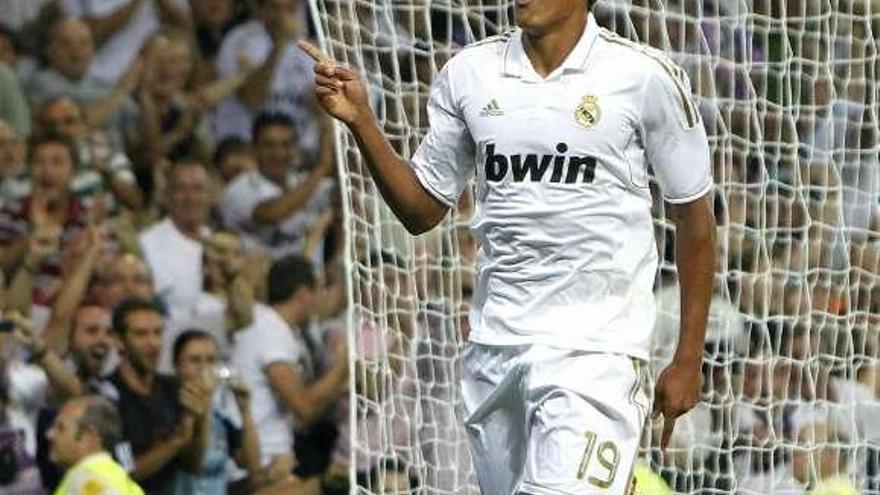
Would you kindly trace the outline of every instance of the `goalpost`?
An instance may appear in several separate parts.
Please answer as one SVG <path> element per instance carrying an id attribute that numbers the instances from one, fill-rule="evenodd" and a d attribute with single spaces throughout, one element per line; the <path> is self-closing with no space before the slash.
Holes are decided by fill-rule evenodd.
<path id="1" fill-rule="evenodd" d="M 808 490 L 835 472 L 864 493 L 880 493 L 880 366 L 877 361 L 880 320 L 880 173 L 877 133 L 877 37 L 880 33 L 880 0 L 595 0 L 592 9 L 601 25 L 625 37 L 662 49 L 688 73 L 710 142 L 715 182 L 713 204 L 718 224 L 717 282 L 704 357 L 704 389 L 700 405 L 678 423 L 672 444 L 665 454 L 659 451 L 656 427 L 646 426 L 641 455 L 680 493 L 775 493 L 792 483 Z M 458 353 L 465 339 L 475 248 L 466 228 L 474 205 L 469 193 L 436 230 L 419 237 L 409 237 L 385 206 L 363 163 L 352 136 L 337 126 L 350 287 L 349 331 L 356 383 L 351 392 L 351 469 L 360 493 L 380 493 L 399 465 L 406 465 L 421 493 L 477 493 L 462 427 L 456 422 Z M 391 142 L 403 156 L 411 156 L 428 127 L 425 106 L 432 77 L 461 46 L 502 32 L 513 25 L 512 0 L 309 0 L 322 49 L 361 72 L 371 88 L 374 108 Z M 676 342 L 679 301 L 674 259 L 674 230 L 661 201 L 653 205 L 661 265 L 657 277 L 658 318 L 652 364 L 655 376 L 670 359 Z"/>

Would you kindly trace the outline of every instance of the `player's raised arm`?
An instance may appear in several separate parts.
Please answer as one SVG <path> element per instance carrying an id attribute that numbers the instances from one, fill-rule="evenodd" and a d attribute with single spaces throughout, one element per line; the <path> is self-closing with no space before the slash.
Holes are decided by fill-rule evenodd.
<path id="1" fill-rule="evenodd" d="M 439 223 L 445 215 L 448 207 L 425 190 L 407 161 L 396 152 L 386 138 L 369 105 L 366 88 L 360 76 L 356 71 L 341 66 L 320 51 L 316 46 L 301 40 L 298 45 L 316 61 L 315 70 L 316 95 L 321 105 L 329 114 L 347 125 L 353 134 L 383 197 L 410 233 L 419 234 L 429 230 Z"/>

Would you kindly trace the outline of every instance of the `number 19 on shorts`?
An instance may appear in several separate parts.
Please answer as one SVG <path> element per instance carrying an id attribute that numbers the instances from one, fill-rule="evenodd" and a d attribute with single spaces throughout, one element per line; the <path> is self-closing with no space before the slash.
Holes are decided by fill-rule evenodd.
<path id="1" fill-rule="evenodd" d="M 578 479 L 585 480 L 590 484 L 602 489 L 607 489 L 612 485 L 617 472 L 620 459 L 620 450 L 613 441 L 603 441 L 599 443 L 599 439 L 596 433 L 588 430 L 585 434 L 586 444 L 577 474 Z"/>

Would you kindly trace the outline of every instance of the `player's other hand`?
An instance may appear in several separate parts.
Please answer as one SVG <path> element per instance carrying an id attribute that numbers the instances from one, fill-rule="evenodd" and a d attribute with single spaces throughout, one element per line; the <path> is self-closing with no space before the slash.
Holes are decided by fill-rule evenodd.
<path id="1" fill-rule="evenodd" d="M 318 100 L 321 105 L 330 115 L 346 124 L 351 125 L 363 118 L 368 117 L 371 113 L 368 101 L 366 88 L 359 74 L 354 70 L 341 66 L 308 41 L 300 40 L 297 45 L 316 61 L 315 72 L 316 94 Z"/>
<path id="2" fill-rule="evenodd" d="M 664 419 L 663 429 L 661 439 L 661 449 L 665 450 L 671 437 L 676 419 L 694 407 L 699 400 L 700 396 L 702 376 L 700 366 L 686 365 L 674 362 L 663 370 L 659 377 L 656 385 L 653 412 L 654 419 L 662 414 Z"/>

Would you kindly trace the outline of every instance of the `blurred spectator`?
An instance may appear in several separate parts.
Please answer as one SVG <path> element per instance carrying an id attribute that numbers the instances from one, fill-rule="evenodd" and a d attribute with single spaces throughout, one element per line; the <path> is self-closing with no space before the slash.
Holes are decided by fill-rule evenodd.
<path id="1" fill-rule="evenodd" d="M 144 491 L 130 478 L 123 467 L 115 462 L 111 455 L 122 435 L 122 427 L 119 414 L 113 404 L 99 396 L 87 396 L 71 400 L 63 406 L 49 432 L 52 460 L 68 469 L 55 494 L 80 495 L 111 493 L 119 495 L 143 495 Z"/>
<path id="2" fill-rule="evenodd" d="M 68 258 L 76 260 L 71 268 L 66 268 L 64 281 L 48 317 L 48 323 L 42 332 L 34 331 L 31 321 L 17 320 L 19 337 L 31 354 L 31 361 L 36 363 L 44 370 L 50 385 L 49 403 L 40 408 L 37 415 L 37 459 L 44 486 L 51 490 L 59 483 L 62 472 L 48 460 L 46 433 L 55 416 L 59 402 L 65 398 L 100 390 L 116 366 L 115 342 L 110 335 L 110 314 L 105 308 L 81 304 L 103 246 L 99 228 L 91 227 L 79 236 L 68 250 Z M 11 301 L 19 308 L 26 305 L 15 301 L 33 290 L 26 282 L 29 271 L 20 269 L 13 280 Z M 38 314 L 34 306 L 35 319 Z"/>
<path id="3" fill-rule="evenodd" d="M 80 105 L 70 98 L 63 96 L 46 101 L 37 114 L 38 133 L 56 133 L 69 139 L 78 147 L 78 166 L 72 183 L 73 193 L 89 207 L 99 203 L 98 207 L 107 212 L 114 212 L 116 203 L 135 210 L 142 208 L 144 201 L 142 192 L 136 181 L 130 160 L 122 153 L 112 148 L 105 133 L 89 127 Z M 105 198 L 105 193 L 111 193 L 113 197 Z"/>
<path id="4" fill-rule="evenodd" d="M 792 453 L 791 471 L 795 479 L 813 495 L 856 495 L 860 493 L 849 479 L 848 455 L 844 449 L 851 444 L 851 439 L 833 424 L 833 420 L 814 419 L 799 426 L 796 439 L 797 443 Z"/>
<path id="5" fill-rule="evenodd" d="M 129 298 L 138 298 L 152 300 L 155 295 L 152 283 L 152 277 L 149 268 L 143 260 L 130 253 L 123 253 L 109 260 L 98 269 L 97 278 L 93 290 L 96 302 L 106 308 L 112 310 L 123 300 Z"/>
<path id="6" fill-rule="evenodd" d="M 215 79 L 217 75 L 216 59 L 223 39 L 230 30 L 247 19 L 247 13 L 244 3 L 236 0 L 191 0 L 191 5 L 195 27 L 195 32 L 199 50 L 204 58 L 202 72 L 208 79 Z"/>
<path id="7" fill-rule="evenodd" d="M 114 353 L 116 344 L 111 331 L 110 314 L 104 307 L 90 305 L 84 305 L 78 309 L 70 334 L 69 344 L 66 350 L 60 351 L 37 332 L 27 320 L 21 319 L 15 320 L 23 342 L 31 353 L 32 360 L 43 367 L 56 394 L 62 399 L 82 395 L 86 393 L 100 393 L 106 385 L 106 379 L 112 375 L 118 362 L 118 356 Z"/>
<path id="8" fill-rule="evenodd" d="M 81 202 L 76 199 L 71 192 L 71 185 L 78 161 L 76 147 L 70 140 L 56 135 L 35 138 L 30 144 L 31 190 L 29 195 L 6 205 L 0 213 L 0 265 L 8 272 L 17 267 L 25 267 L 37 276 L 33 302 L 47 306 L 54 297 L 61 273 L 60 246 L 66 246 L 84 227 L 88 220 L 88 213 Z M 38 264 L 22 265 L 27 253 L 36 253 L 40 251 L 45 256 L 35 260 Z"/>
<path id="9" fill-rule="evenodd" d="M 244 375 L 252 389 L 254 414 L 260 432 L 262 465 L 279 462 L 293 466 L 293 428 L 303 431 L 320 420 L 342 396 L 347 382 L 347 356 L 343 339 L 338 340 L 332 352 L 332 367 L 322 376 L 314 376 L 314 358 L 303 335 L 313 317 L 315 302 L 315 281 L 312 265 L 303 258 L 292 256 L 277 261 L 270 270 L 268 278 L 268 307 L 256 306 L 253 324 L 238 335 L 233 348 L 233 363 Z"/>
<path id="10" fill-rule="evenodd" d="M 379 461 L 372 469 L 369 474 L 369 478 L 372 482 L 371 486 L 359 482 L 360 486 L 369 486 L 369 491 L 373 493 L 386 494 L 396 494 L 411 493 L 418 490 L 420 485 L 418 476 L 412 472 L 406 462 L 396 457 L 388 457 Z"/>
<path id="11" fill-rule="evenodd" d="M 161 348 L 163 320 L 158 308 L 153 302 L 137 299 L 127 299 L 117 306 L 113 314 L 113 327 L 122 347 L 123 357 L 119 367 L 109 380 L 113 386 L 102 393 L 116 403 L 122 419 L 124 437 L 130 443 L 134 457 L 132 476 L 152 495 L 172 494 L 175 481 L 178 470 L 185 469 L 196 472 L 202 465 L 210 427 L 211 396 L 207 383 L 201 378 L 181 382 L 174 377 L 156 373 Z"/>
<path id="12" fill-rule="evenodd" d="M 205 238 L 202 258 L 200 262 L 204 284 L 203 290 L 198 293 L 192 306 L 170 308 L 163 345 L 161 369 L 170 369 L 172 345 L 180 333 L 192 328 L 200 328 L 212 336 L 219 348 L 221 358 L 226 359 L 230 357 L 231 351 L 230 347 L 235 333 L 247 327 L 253 322 L 254 304 L 254 289 L 246 274 L 244 253 L 239 238 L 232 234 L 220 231 Z"/>
<path id="13" fill-rule="evenodd" d="M 248 139 L 255 117 L 265 112 L 281 113 L 293 119 L 299 144 L 307 158 L 314 159 L 319 151 L 320 130 L 313 100 L 313 71 L 314 63 L 295 43 L 296 39 L 305 35 L 305 30 L 297 15 L 298 2 L 294 0 L 257 0 L 258 10 L 257 18 L 235 28 L 226 35 L 221 46 L 218 61 L 219 74 L 224 78 L 242 71 L 242 63 L 256 68 L 234 98 L 230 98 L 218 107 L 213 123 L 215 135 L 219 138 L 234 135 Z"/>
<path id="14" fill-rule="evenodd" d="M 4 120 L 0 119 L 0 209 L 10 200 L 26 195 L 28 188 L 27 173 L 25 165 L 25 151 L 24 142 L 11 125 Z"/>
<path id="15" fill-rule="evenodd" d="M 38 13 L 44 5 L 50 3 L 55 0 L 6 0 L 0 4 L 0 19 L 2 19 L 4 25 L 12 29 L 17 30 L 30 21 L 36 18 Z"/>
<path id="16" fill-rule="evenodd" d="M 358 419 L 357 438 L 353 438 L 349 422 L 349 407 L 352 407 L 348 397 L 344 397 L 340 404 L 337 420 L 339 435 L 333 450 L 331 472 L 347 475 L 351 456 L 354 452 L 355 470 L 358 479 L 366 480 L 372 469 L 383 462 L 383 455 L 389 452 L 394 453 L 402 462 L 411 455 L 410 439 L 417 435 L 415 421 L 411 421 L 415 410 L 411 400 L 414 393 L 415 365 L 391 356 L 409 355 L 409 348 L 405 345 L 403 335 L 389 328 L 384 328 L 363 313 L 359 318 L 355 340 L 357 360 L 355 364 L 354 383 L 356 395 L 360 398 L 356 403 Z M 372 486 L 364 482 L 359 483 L 375 492 L 377 480 L 373 478 Z M 391 385 L 386 381 L 389 377 L 385 370 L 390 371 Z"/>
<path id="17" fill-rule="evenodd" d="M 69 352 L 71 360 L 76 367 L 79 375 L 84 382 L 88 383 L 96 379 L 107 377 L 115 368 L 114 357 L 115 343 L 113 339 L 111 324 L 111 313 L 105 308 L 95 305 L 83 305 L 78 310 L 75 317 L 70 335 Z"/>
<path id="18" fill-rule="evenodd" d="M 224 186 L 235 180 L 241 174 L 253 171 L 257 169 L 257 165 L 253 149 L 249 142 L 237 137 L 228 137 L 219 142 L 216 147 L 213 159 L 214 166 L 221 176 Z"/>
<path id="19" fill-rule="evenodd" d="M 673 492 L 663 478 L 656 473 L 648 462 L 643 457 L 636 460 L 633 470 L 632 491 L 632 495 L 672 495 Z"/>
<path id="20" fill-rule="evenodd" d="M 19 50 L 19 45 L 16 38 L 17 33 L 4 24 L 0 23 L 0 63 L 4 64 L 11 68 L 15 69 L 17 62 Z M 6 19 L 4 17 L 0 16 L 0 18 Z"/>
<path id="21" fill-rule="evenodd" d="M 145 48 L 144 67 L 138 90 L 122 109 L 118 122 L 126 147 L 136 156 L 140 167 L 151 168 L 163 159 L 178 160 L 186 158 L 210 159 L 208 147 L 209 137 L 208 129 L 203 120 L 204 113 L 234 92 L 245 82 L 250 67 L 242 67 L 240 72 L 233 73 L 222 79 L 201 84 L 193 84 L 197 55 L 192 36 L 189 32 L 171 29 L 164 29 L 151 39 Z"/>
<path id="22" fill-rule="evenodd" d="M 36 73 L 27 82 L 27 93 L 32 103 L 37 106 L 42 105 L 46 100 L 60 96 L 67 96 L 81 104 L 89 104 L 97 102 L 107 96 L 112 88 L 111 84 L 99 79 L 89 72 L 94 54 L 94 44 L 89 26 L 79 18 L 59 19 L 49 30 L 49 37 L 46 52 L 47 66 Z"/>
<path id="23" fill-rule="evenodd" d="M 204 164 L 194 161 L 175 162 L 168 172 L 167 195 L 168 216 L 146 228 L 139 236 L 142 253 L 154 276 L 154 289 L 170 310 L 189 310 L 196 302 L 203 289 L 203 239 L 209 236 L 208 221 L 211 207 L 208 194 L 209 176 Z"/>
<path id="24" fill-rule="evenodd" d="M 30 109 L 26 98 L 23 92 L 13 68 L 0 61 L 0 118 L 10 124 L 15 130 L 16 134 L 24 137 L 29 136 L 31 131 L 30 114 Z"/>
<path id="25" fill-rule="evenodd" d="M 163 23 L 172 24 L 184 29 L 190 26 L 191 22 L 187 0 L 58 0 L 65 14 L 83 18 L 90 28 L 97 48 L 91 72 L 98 79 L 114 84 L 133 62 L 141 48 Z"/>
<path id="26" fill-rule="evenodd" d="M 34 427 L 30 418 L 11 402 L 8 394 L 9 384 L 5 373 L 0 370 L 0 493 L 19 495 L 41 495 L 43 491 L 34 457 L 35 453 Z M 0 337 L 0 348 L 4 348 L 11 343 L 3 341 L 9 334 Z"/>
<path id="27" fill-rule="evenodd" d="M 179 335 L 174 343 L 173 361 L 176 375 L 181 382 L 190 382 L 208 375 L 210 384 L 215 387 L 211 409 L 210 432 L 203 462 L 200 469 L 194 473 L 178 471 L 174 494 L 185 495 L 200 493 L 215 495 L 226 495 L 229 478 L 226 462 L 234 458 L 241 466 L 246 467 L 251 487 L 258 486 L 262 480 L 260 465 L 260 443 L 250 406 L 250 391 L 239 375 L 220 361 L 218 346 L 211 335 L 199 330 L 189 330 Z M 229 403 L 230 394 L 235 401 L 235 410 L 230 410 Z"/>
<path id="28" fill-rule="evenodd" d="M 227 227 L 243 234 L 248 239 L 271 254 L 275 259 L 290 253 L 301 254 L 310 226 L 327 206 L 329 189 L 332 183 L 327 177 L 333 169 L 334 164 L 330 136 L 326 134 L 320 161 L 306 174 L 298 164 L 298 150 L 292 121 L 282 114 L 263 114 L 255 121 L 253 133 L 258 169 L 241 174 L 229 184 L 223 195 L 220 207 L 224 223 Z"/>

